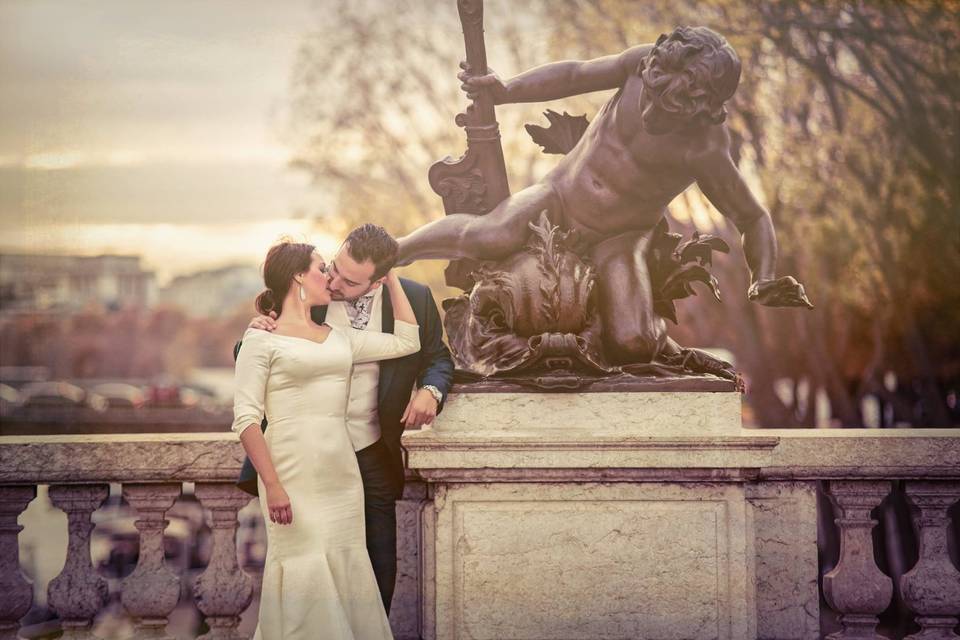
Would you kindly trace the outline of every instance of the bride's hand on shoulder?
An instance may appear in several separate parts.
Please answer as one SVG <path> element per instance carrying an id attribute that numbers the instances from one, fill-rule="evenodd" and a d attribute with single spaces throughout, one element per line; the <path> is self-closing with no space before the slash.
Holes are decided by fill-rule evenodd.
<path id="1" fill-rule="evenodd" d="M 266 485 L 266 497 L 269 516 L 272 522 L 282 525 L 291 524 L 293 520 L 293 516 L 292 509 L 288 495 L 281 484 Z"/>
<path id="2" fill-rule="evenodd" d="M 275 330 L 277 325 L 276 320 L 276 312 L 271 311 L 269 315 L 258 315 L 253 317 L 247 327 L 271 332 Z"/>
<path id="3" fill-rule="evenodd" d="M 395 268 L 391 268 L 385 276 L 385 282 L 392 299 L 395 319 L 412 324 L 417 324 L 417 320 L 409 301 L 408 297 L 400 281 L 399 277 Z"/>

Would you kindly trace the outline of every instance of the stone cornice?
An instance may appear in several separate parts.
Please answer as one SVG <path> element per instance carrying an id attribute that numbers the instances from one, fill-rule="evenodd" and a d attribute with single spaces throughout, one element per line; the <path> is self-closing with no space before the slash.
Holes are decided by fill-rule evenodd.
<path id="1" fill-rule="evenodd" d="M 0 436 L 0 484 L 18 484 L 125 481 L 228 481 L 237 479 L 244 457 L 244 451 L 236 435 L 232 433 L 176 434 L 78 435 L 74 436 Z"/>
<path id="2" fill-rule="evenodd" d="M 898 478 L 960 478 L 960 429 L 839 429 L 743 430 L 736 436 L 668 437 L 594 435 L 578 430 L 553 430 L 547 435 L 494 432 L 455 433 L 429 430 L 407 432 L 404 437 L 412 469 L 429 479 L 458 477 L 467 483 L 489 480 L 647 481 L 666 480 L 691 481 L 771 479 Z M 14 484 L 170 481 L 232 481 L 237 477 L 245 452 L 234 433 L 43 436 L 0 436 L 0 484 Z"/>
<path id="3" fill-rule="evenodd" d="M 960 429 L 798 429 L 772 430 L 749 430 L 778 438 L 779 442 L 768 465 L 761 470 L 761 478 L 778 479 L 898 478 L 960 478 Z"/>

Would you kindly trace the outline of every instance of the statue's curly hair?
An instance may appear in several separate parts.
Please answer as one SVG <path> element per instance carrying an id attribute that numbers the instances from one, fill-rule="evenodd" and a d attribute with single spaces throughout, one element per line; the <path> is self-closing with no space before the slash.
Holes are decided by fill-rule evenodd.
<path id="1" fill-rule="evenodd" d="M 732 97 L 739 83 L 741 68 L 739 57 L 723 37 L 706 27 L 678 27 L 668 35 L 663 33 L 639 69 L 646 89 L 665 111 L 684 115 L 712 124 L 718 124 L 724 121 L 727 114 L 724 103 Z"/>

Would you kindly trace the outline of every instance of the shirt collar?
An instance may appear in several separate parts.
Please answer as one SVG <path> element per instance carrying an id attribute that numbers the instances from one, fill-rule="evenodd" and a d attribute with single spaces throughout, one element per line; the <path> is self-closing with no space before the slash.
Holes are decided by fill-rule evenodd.
<path id="1" fill-rule="evenodd" d="M 362 303 L 374 300 L 376 296 L 380 293 L 382 286 L 376 288 L 357 298 L 352 300 L 346 301 L 353 306 L 358 306 Z"/>

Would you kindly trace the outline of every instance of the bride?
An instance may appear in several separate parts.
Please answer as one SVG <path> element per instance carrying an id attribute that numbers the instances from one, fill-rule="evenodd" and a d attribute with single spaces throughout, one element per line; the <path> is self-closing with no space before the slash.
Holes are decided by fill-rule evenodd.
<path id="1" fill-rule="evenodd" d="M 345 418 L 352 364 L 403 356 L 419 351 L 419 334 L 414 313 L 394 271 L 386 279 L 394 310 L 395 335 L 312 323 L 310 308 L 329 303 L 327 266 L 311 244 L 284 242 L 270 248 L 264 266 L 265 291 L 255 301 L 260 314 L 278 313 L 275 332 L 247 329 L 236 361 L 234 418 L 233 427 L 257 472 L 261 508 L 266 526 L 268 544 L 255 640 L 313 640 L 317 638 L 373 640 L 392 637 L 366 547 L 362 485 L 357 460 L 346 429 Z M 270 424 L 265 433 L 258 427 L 265 416 Z"/>

